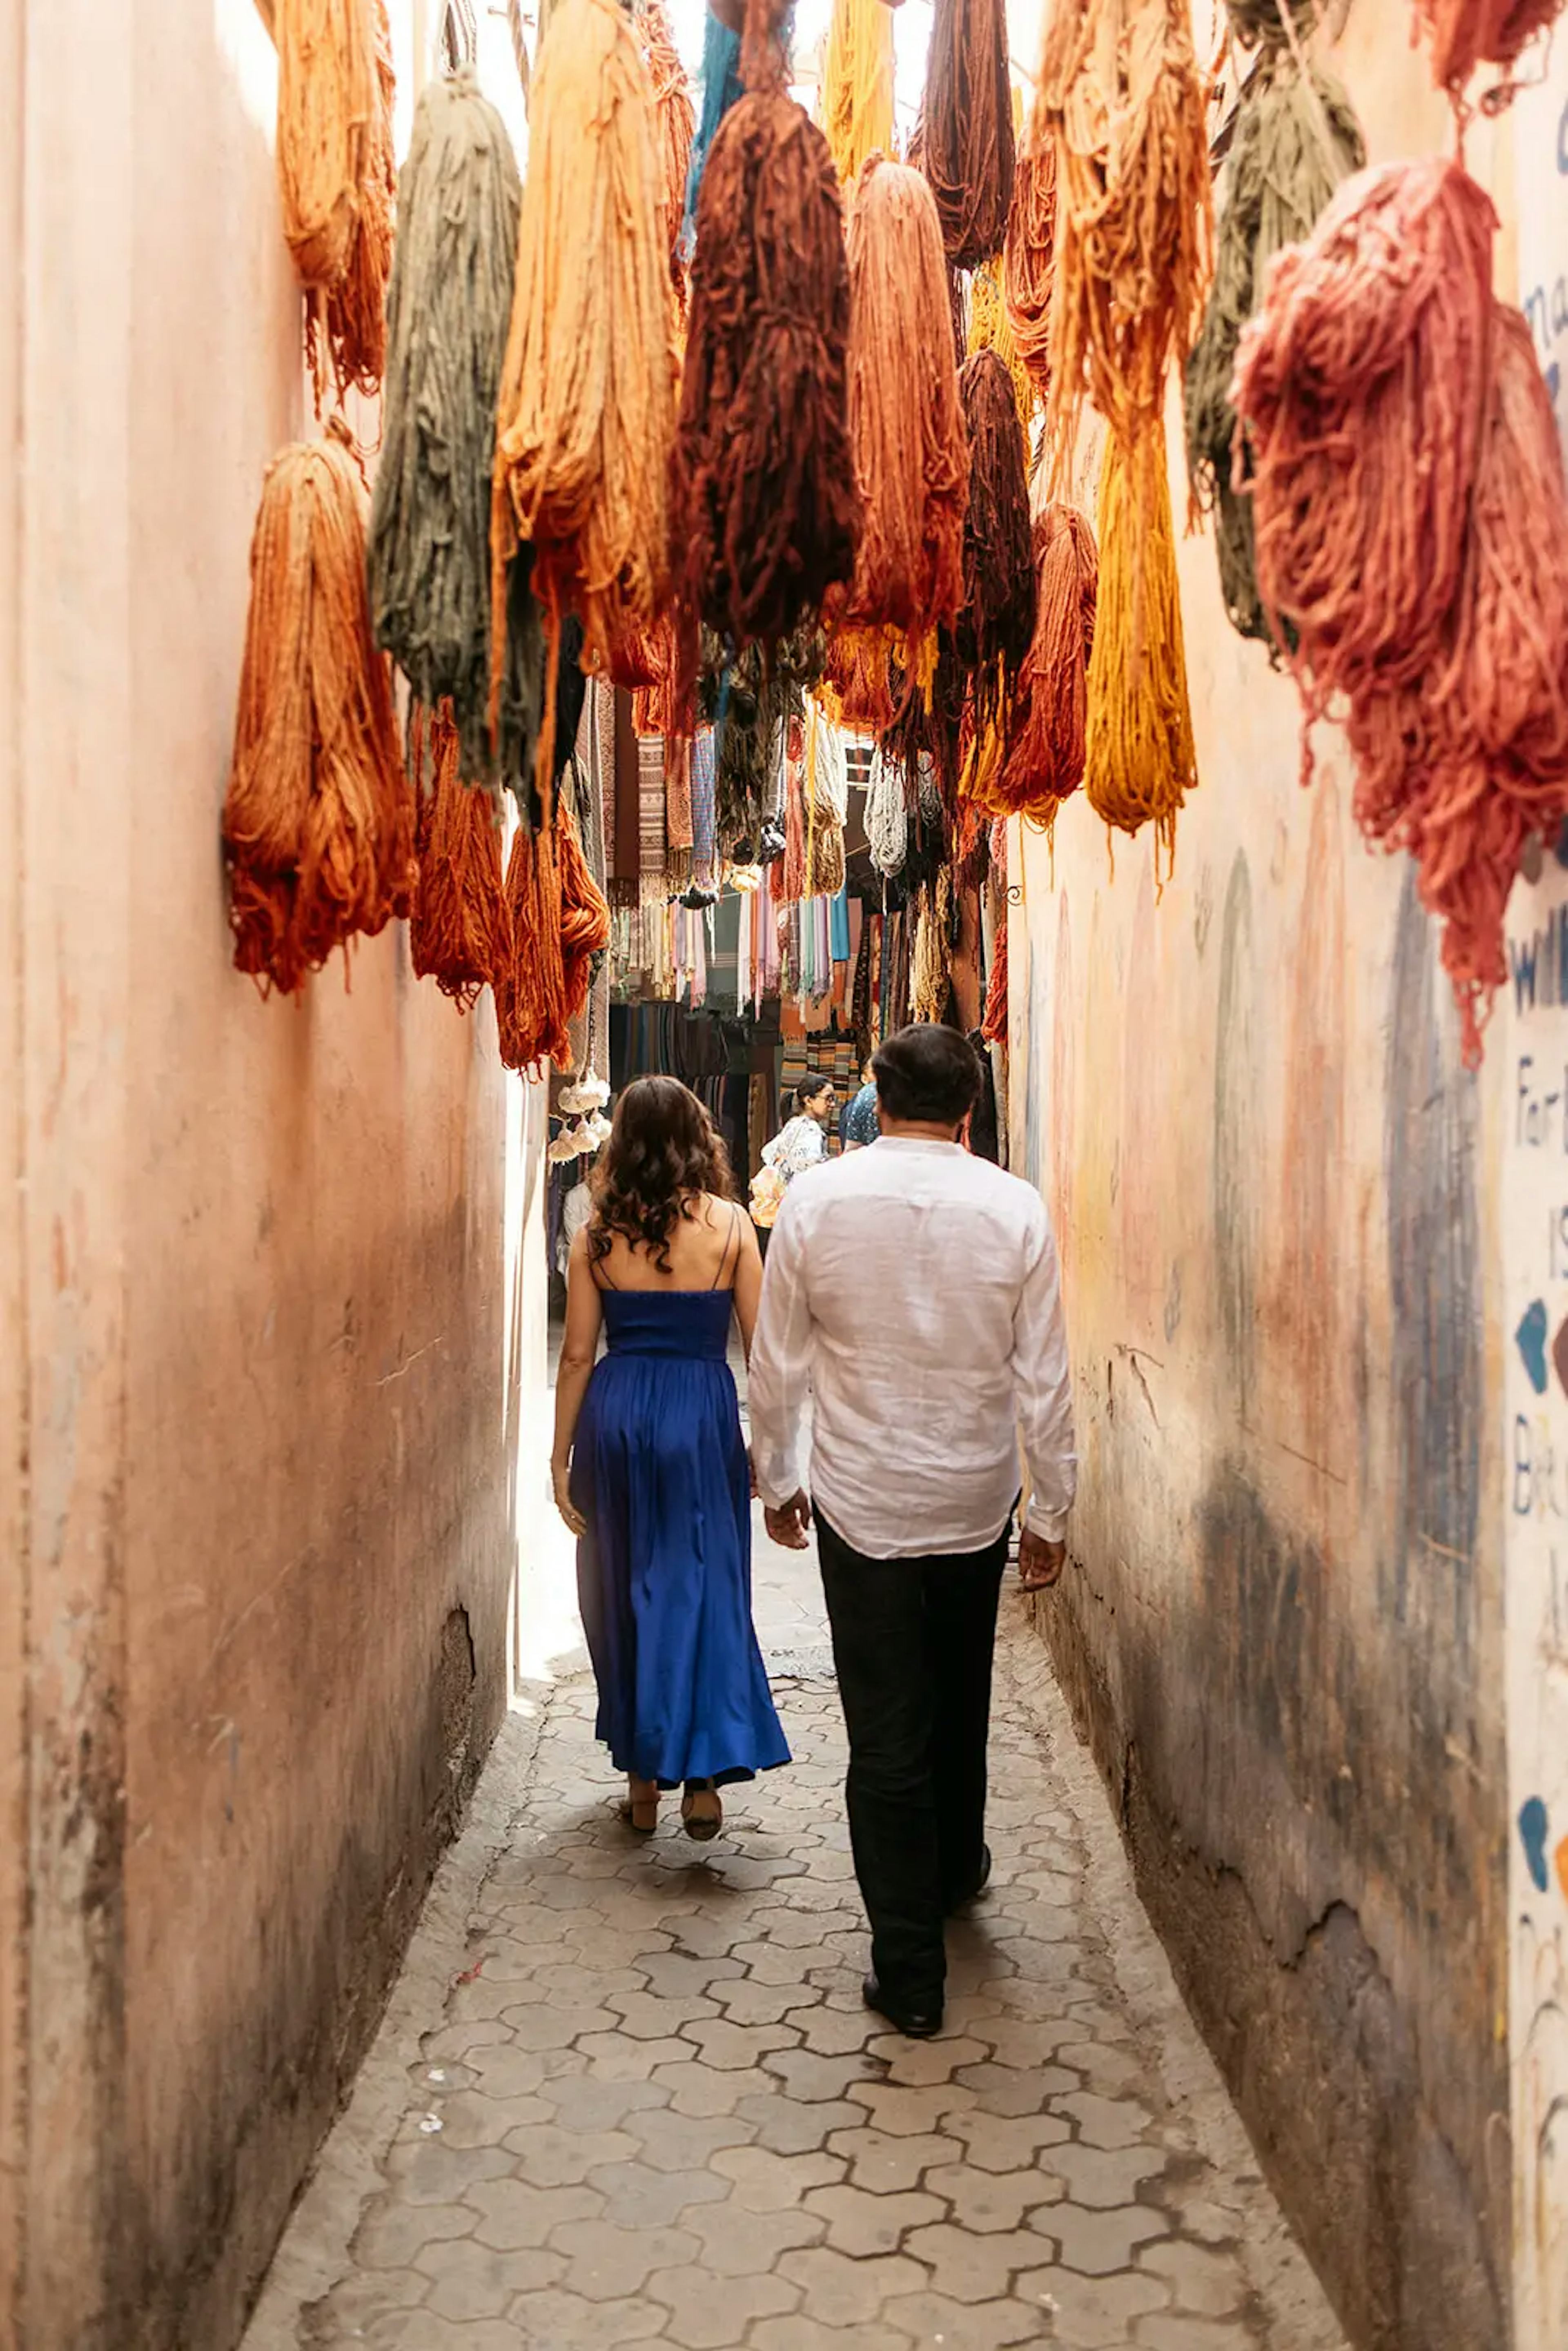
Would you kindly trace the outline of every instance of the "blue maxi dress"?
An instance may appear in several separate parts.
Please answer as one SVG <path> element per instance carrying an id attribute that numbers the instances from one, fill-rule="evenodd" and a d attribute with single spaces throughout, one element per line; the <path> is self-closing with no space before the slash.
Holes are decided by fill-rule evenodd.
<path id="1" fill-rule="evenodd" d="M 603 1288 L 607 1348 L 591 1374 L 576 1431 L 570 1477 L 571 1499 L 588 1524 L 577 1552 L 580 1606 L 598 1687 L 597 1736 L 608 1744 L 616 1769 L 671 1789 L 687 1780 L 741 1781 L 790 1761 L 757 1640 L 751 1613 L 749 1476 L 735 1384 L 727 1361 L 732 1291 L 635 1290 Z"/>

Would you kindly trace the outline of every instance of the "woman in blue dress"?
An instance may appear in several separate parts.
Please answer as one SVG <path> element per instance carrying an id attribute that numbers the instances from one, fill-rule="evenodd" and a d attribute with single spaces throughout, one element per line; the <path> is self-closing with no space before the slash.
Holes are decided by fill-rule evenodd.
<path id="1" fill-rule="evenodd" d="M 621 1093 L 611 1135 L 593 1179 L 594 1211 L 570 1251 L 566 1332 L 558 1378 L 552 1476 L 557 1506 L 579 1541 L 579 1598 L 599 1693 L 597 1732 L 629 1781 L 624 1817 L 643 1834 L 654 1829 L 660 1792 L 683 1786 L 682 1818 L 688 1835 L 706 1842 L 722 1824 L 721 1786 L 789 1761 L 753 1627 L 750 1593 L 751 1479 L 727 1352 L 733 1318 L 748 1354 L 762 1279 L 756 1231 L 737 1201 L 724 1144 L 700 1102 L 674 1078 L 639 1078 Z"/>

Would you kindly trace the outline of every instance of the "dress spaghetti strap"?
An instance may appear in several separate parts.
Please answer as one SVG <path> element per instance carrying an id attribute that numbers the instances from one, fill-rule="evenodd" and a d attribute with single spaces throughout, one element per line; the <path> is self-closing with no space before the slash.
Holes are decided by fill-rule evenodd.
<path id="1" fill-rule="evenodd" d="M 730 1249 L 734 1246 L 736 1265 L 737 1270 L 740 1246 L 740 1209 L 738 1204 L 732 1204 L 730 1230 L 727 1238 L 717 1270 L 711 1287 L 716 1292 L 722 1287 L 733 1287 L 733 1281 L 727 1285 L 724 1281 L 724 1276 L 730 1260 Z"/>

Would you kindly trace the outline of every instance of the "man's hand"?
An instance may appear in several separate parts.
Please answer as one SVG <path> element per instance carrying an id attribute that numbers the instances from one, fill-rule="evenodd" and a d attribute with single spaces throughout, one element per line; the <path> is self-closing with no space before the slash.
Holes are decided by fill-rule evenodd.
<path id="1" fill-rule="evenodd" d="M 812 1507 L 804 1490 L 799 1490 L 781 1509 L 766 1508 L 764 1512 L 766 1528 L 770 1540 L 783 1548 L 798 1551 L 808 1549 Z"/>
<path id="2" fill-rule="evenodd" d="M 1065 1541 L 1050 1541 L 1026 1528 L 1020 1539 L 1019 1567 L 1020 1583 L 1024 1591 L 1036 1592 L 1052 1588 L 1060 1582 L 1066 1562 Z"/>

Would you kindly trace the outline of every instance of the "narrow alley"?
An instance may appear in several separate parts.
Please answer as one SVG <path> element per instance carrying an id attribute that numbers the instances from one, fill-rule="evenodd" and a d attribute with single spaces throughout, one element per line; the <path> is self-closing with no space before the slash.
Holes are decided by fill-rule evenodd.
<path id="1" fill-rule="evenodd" d="M 1269 2193 L 1136 1897 L 1104 1793 L 1075 1736 L 1020 1595 L 1008 1598 L 992 1722 L 994 1886 L 952 1929 L 947 2031 L 925 2045 L 882 2030 L 861 2003 L 865 1943 L 842 1813 L 843 1740 L 813 1560 L 758 1539 L 756 1614 L 796 1762 L 737 1793 L 721 1843 L 699 1855 L 671 1819 L 645 1847 L 613 1815 L 617 1786 L 595 1741 L 585 1657 L 569 1655 L 514 1708 L 478 1790 L 469 1823 L 443 1866 L 382 2031 L 280 2249 L 244 2351 L 365 2344 L 378 2351 L 592 2351 L 644 2343 L 706 2351 L 991 2351 L 1024 2343 L 1084 2351 L 1341 2351 L 1343 2337 Z M 550 1541 L 528 1604 L 542 1624 L 569 1620 L 570 1546 Z"/>

